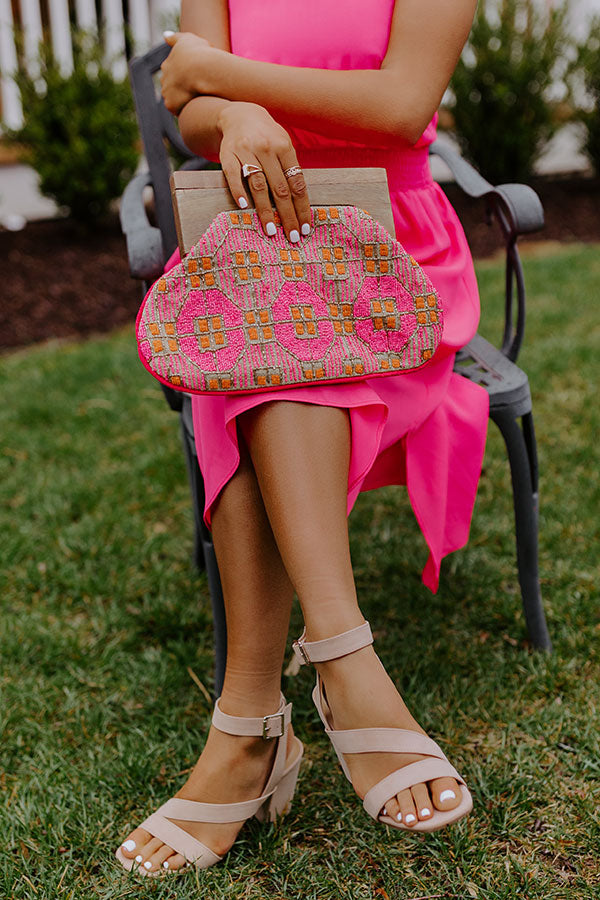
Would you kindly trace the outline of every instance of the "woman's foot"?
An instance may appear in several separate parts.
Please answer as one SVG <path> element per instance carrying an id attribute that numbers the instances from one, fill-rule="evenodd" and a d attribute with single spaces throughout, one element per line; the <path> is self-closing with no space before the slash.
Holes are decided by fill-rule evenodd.
<path id="1" fill-rule="evenodd" d="M 232 803 L 252 799 L 261 795 L 269 777 L 277 744 L 277 740 L 264 740 L 260 737 L 250 737 L 227 734 L 211 726 L 205 747 L 188 780 L 174 796 L 179 798 L 210 803 Z M 161 869 L 176 870 L 185 865 L 184 857 L 140 826 L 129 834 L 121 846 L 122 853 L 129 859 L 133 859 L 150 873 Z M 222 823 L 199 823 L 173 819 L 172 821 L 221 856 L 228 852 L 236 839 L 244 822 Z M 293 746 L 293 732 L 290 724 L 288 732 L 288 759 Z"/>
<path id="2" fill-rule="evenodd" d="M 371 645 L 349 655 L 316 665 L 324 686 L 326 702 L 330 711 L 332 727 L 337 730 L 382 727 L 400 728 L 426 734 L 411 715 Z M 410 827 L 433 816 L 435 810 L 448 811 L 458 806 L 461 800 L 461 789 L 455 779 L 444 776 L 428 783 L 418 784 L 391 797 L 384 803 L 387 815 Z M 362 799 L 372 786 L 391 773 L 406 765 L 424 758 L 420 755 L 404 753 L 369 753 L 344 754 L 355 790 Z"/>

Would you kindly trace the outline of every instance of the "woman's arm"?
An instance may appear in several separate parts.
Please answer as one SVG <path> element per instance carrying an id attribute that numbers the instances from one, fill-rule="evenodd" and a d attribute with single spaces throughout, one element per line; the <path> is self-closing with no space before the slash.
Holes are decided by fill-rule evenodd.
<path id="1" fill-rule="evenodd" d="M 194 46 L 193 59 L 199 46 L 222 53 L 229 50 L 229 25 L 227 0 L 182 0 L 181 27 L 187 31 L 175 54 L 173 49 L 162 67 L 162 90 L 169 108 L 179 113 L 180 132 L 187 146 L 195 153 L 219 157 L 232 194 L 242 208 L 247 207 L 251 196 L 259 218 L 266 233 L 272 235 L 276 230 L 269 192 L 270 188 L 283 227 L 290 241 L 298 241 L 301 233 L 306 235 L 309 229 L 310 206 L 303 174 L 285 177 L 286 170 L 297 165 L 297 156 L 287 132 L 258 104 L 232 101 L 219 96 L 200 95 L 187 84 L 185 55 L 181 51 L 190 40 Z M 262 173 L 254 174 L 244 181 L 240 175 L 243 163 L 251 163 L 262 169 Z M 166 36 L 170 45 L 175 43 L 172 36 Z M 183 55 L 183 72 L 180 62 Z"/>
<path id="2" fill-rule="evenodd" d="M 334 136 L 342 130 L 344 136 L 369 142 L 381 135 L 391 135 L 413 144 L 418 139 L 440 103 L 470 29 L 477 0 L 396 0 L 387 53 L 379 70 L 354 70 L 342 71 L 295 67 L 244 59 L 198 41 L 190 33 L 176 36 L 171 58 L 180 85 L 192 93 L 222 97 L 234 101 L 252 102 L 267 108 L 276 120 Z"/>
<path id="3" fill-rule="evenodd" d="M 222 137 L 222 133 L 218 123 L 219 115 L 231 102 L 219 96 L 197 96 L 197 92 L 186 87 L 182 81 L 178 66 L 173 66 L 175 56 L 171 53 L 161 68 L 163 94 L 167 94 L 171 101 L 168 105 L 172 111 L 180 113 L 180 129 L 185 143 L 191 150 L 199 155 L 218 156 Z M 202 39 L 217 49 L 226 52 L 230 50 L 229 24 L 227 0 L 182 0 L 180 22 L 181 31 Z M 196 98 L 192 108 L 184 112 L 192 98 Z M 165 36 L 171 34 L 165 31 Z"/>

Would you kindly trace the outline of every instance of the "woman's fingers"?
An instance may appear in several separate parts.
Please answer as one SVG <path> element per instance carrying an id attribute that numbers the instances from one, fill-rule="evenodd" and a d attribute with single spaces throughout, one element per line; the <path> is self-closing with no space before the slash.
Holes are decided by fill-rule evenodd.
<path id="1" fill-rule="evenodd" d="M 272 236 L 276 233 L 276 227 L 274 219 L 274 215 L 269 194 L 269 188 L 264 170 L 260 167 L 261 171 L 249 175 L 246 180 L 250 191 L 257 214 L 264 230 L 267 235 Z M 246 161 L 246 164 L 255 165 L 259 166 L 259 162 L 251 161 Z"/>
<path id="2" fill-rule="evenodd" d="M 264 167 L 265 174 L 285 233 L 289 240 L 293 243 L 300 241 L 300 224 L 298 220 L 290 186 L 282 170 L 280 161 L 274 155 L 265 160 Z"/>
<path id="3" fill-rule="evenodd" d="M 283 172 L 294 209 L 296 219 L 299 225 L 300 233 L 305 236 L 310 232 L 310 222 L 311 218 L 309 197 L 304 175 L 299 165 L 295 152 L 293 149 L 279 157 L 279 164 Z M 291 172 L 287 176 L 285 172 Z"/>
<path id="4" fill-rule="evenodd" d="M 310 208 L 305 179 L 301 171 L 286 177 L 280 159 L 274 155 L 265 156 L 262 160 L 250 154 L 246 154 L 243 161 L 233 154 L 221 154 L 222 168 L 232 194 L 240 208 L 255 207 L 263 229 L 267 235 L 272 236 L 277 232 L 272 204 L 274 202 L 287 238 L 294 244 L 310 232 Z M 244 165 L 255 166 L 261 170 L 244 177 L 242 170 Z M 290 166 L 297 167 L 297 162 L 292 161 Z"/>
<path id="5" fill-rule="evenodd" d="M 242 180 L 241 165 L 237 157 L 233 155 L 226 155 L 222 153 L 221 158 L 222 171 L 227 181 L 231 194 L 240 208 L 245 209 L 250 205 L 250 195 L 245 186 L 245 181 Z"/>

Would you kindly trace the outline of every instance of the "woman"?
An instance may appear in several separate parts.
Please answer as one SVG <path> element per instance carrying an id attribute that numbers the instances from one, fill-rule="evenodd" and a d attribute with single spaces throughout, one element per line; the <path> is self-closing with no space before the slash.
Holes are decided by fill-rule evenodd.
<path id="1" fill-rule="evenodd" d="M 193 407 L 198 456 L 206 487 L 206 520 L 211 526 L 222 579 L 227 616 L 228 652 L 225 680 L 206 745 L 188 781 L 174 798 L 133 831 L 116 852 L 123 865 L 151 875 L 181 868 L 187 861 L 203 867 L 218 861 L 231 848 L 246 817 L 274 817 L 290 803 L 302 752 L 279 686 L 293 593 L 297 592 L 306 627 L 296 652 L 318 668 L 315 701 L 344 770 L 369 813 L 378 820 L 404 829 L 433 830 L 466 814 L 472 806 L 467 786 L 410 714 L 375 653 L 369 628 L 358 606 L 348 547 L 347 516 L 359 491 L 404 482 L 431 553 L 422 580 L 435 591 L 442 557 L 466 542 L 483 452 L 488 411 L 486 391 L 452 373 L 454 353 L 475 334 L 479 312 L 477 288 L 464 234 L 445 197 L 429 176 L 427 148 L 435 136 L 435 113 L 470 29 L 476 0 L 341 0 L 337 3 L 248 0 L 182 0 L 181 33 L 165 35 L 173 49 L 163 67 L 162 91 L 167 107 L 178 115 L 183 139 L 194 152 L 219 160 L 238 206 L 255 205 L 267 236 L 277 230 L 272 201 L 290 243 L 299 244 L 310 232 L 310 204 L 300 166 L 386 166 L 398 240 L 422 264 L 445 301 L 445 337 L 432 362 L 419 371 L 383 378 L 249 395 L 195 397 Z"/>

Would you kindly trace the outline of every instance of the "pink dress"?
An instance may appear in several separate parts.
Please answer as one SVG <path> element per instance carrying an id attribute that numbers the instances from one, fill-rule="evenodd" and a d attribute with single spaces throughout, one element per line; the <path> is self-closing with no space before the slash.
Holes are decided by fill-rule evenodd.
<path id="1" fill-rule="evenodd" d="M 415 372 L 334 385 L 317 385 L 250 395 L 194 396 L 192 403 L 198 458 L 206 489 L 205 519 L 208 525 L 215 499 L 237 469 L 239 458 L 235 418 L 253 406 L 274 400 L 285 399 L 349 409 L 352 440 L 348 488 L 348 513 L 360 492 L 389 484 L 406 484 L 413 510 L 430 551 L 422 579 L 431 590 L 437 590 L 441 559 L 466 543 L 483 455 L 488 417 L 488 395 L 484 389 L 453 373 L 454 353 L 474 336 L 479 318 L 478 292 L 469 249 L 460 223 L 441 189 L 432 180 L 428 163 L 428 146 L 436 136 L 435 118 L 414 147 L 397 141 L 367 148 L 357 143 L 297 130 L 290 131 L 302 167 L 377 166 L 387 170 L 397 238 L 425 269 L 443 298 L 445 315 L 444 341 L 430 364 Z M 395 0 L 339 0 L 335 3 L 311 0 L 299 4 L 293 0 L 229 0 L 231 51 L 240 56 L 293 66 L 338 69 L 378 69 L 386 52 Z"/>

